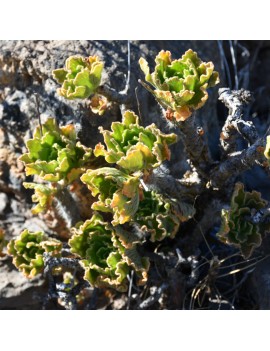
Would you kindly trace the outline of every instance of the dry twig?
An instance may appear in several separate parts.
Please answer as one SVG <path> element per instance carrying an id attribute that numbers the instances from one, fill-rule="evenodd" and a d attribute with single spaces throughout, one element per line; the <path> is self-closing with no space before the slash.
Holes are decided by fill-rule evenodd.
<path id="1" fill-rule="evenodd" d="M 256 129 L 254 125 L 251 121 L 244 121 L 242 118 L 243 110 L 244 106 L 251 102 L 252 98 L 250 92 L 242 89 L 238 91 L 232 91 L 228 88 L 219 89 L 219 100 L 221 100 L 229 110 L 229 114 L 223 127 L 220 139 L 221 140 L 221 144 L 226 154 L 228 154 L 237 151 L 237 139 L 239 135 L 243 137 L 250 145 L 254 143 L 258 138 L 258 134 Z"/>

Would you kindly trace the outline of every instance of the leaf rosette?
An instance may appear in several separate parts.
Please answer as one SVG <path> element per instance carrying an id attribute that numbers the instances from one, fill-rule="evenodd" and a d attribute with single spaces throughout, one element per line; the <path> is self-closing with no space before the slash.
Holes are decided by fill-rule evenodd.
<path id="1" fill-rule="evenodd" d="M 171 53 L 168 51 L 160 51 L 155 60 L 156 64 L 154 72 L 150 74 L 150 69 L 147 61 L 141 57 L 139 61 L 140 67 L 145 75 L 145 80 L 153 86 L 155 90 L 150 89 L 160 104 L 167 109 L 167 117 L 176 121 L 183 121 L 190 117 L 193 111 L 198 109 L 204 105 L 208 98 L 207 89 L 214 86 L 219 83 L 219 77 L 218 72 L 214 71 L 214 66 L 212 62 L 203 62 L 193 50 L 189 49 L 179 60 L 171 60 Z"/>
<path id="2" fill-rule="evenodd" d="M 43 124 L 41 132 L 40 126 L 36 128 L 33 139 L 29 139 L 26 143 L 29 152 L 21 156 L 20 160 L 24 162 L 26 170 L 26 175 L 39 175 L 43 180 L 51 182 L 56 182 L 63 180 L 65 184 L 69 184 L 74 180 L 78 178 L 81 173 L 83 173 L 83 167 L 89 160 L 93 150 L 84 146 L 79 142 L 76 142 L 76 133 L 74 125 L 70 124 L 65 126 L 59 127 L 55 119 L 50 118 Z"/>
<path id="3" fill-rule="evenodd" d="M 132 173 L 132 172 L 148 170 L 158 167 L 164 161 L 170 159 L 170 151 L 168 146 L 176 142 L 177 138 L 176 134 L 164 134 L 157 128 L 155 124 L 151 124 L 145 128 L 139 125 L 139 118 L 133 111 L 125 111 L 122 122 L 113 122 L 111 126 L 112 131 L 103 130 L 100 126 L 100 130 L 103 135 L 106 147 L 100 143 L 96 145 L 94 152 L 95 156 L 104 156 L 106 161 L 109 163 L 115 163 L 127 172 Z"/>
<path id="4" fill-rule="evenodd" d="M 111 227 L 98 213 L 94 213 L 92 218 L 73 229 L 73 235 L 69 242 L 72 253 L 76 254 L 81 258 L 80 263 L 85 270 L 84 279 L 88 281 L 93 286 L 101 288 L 106 287 L 110 287 L 120 291 L 127 291 L 128 285 L 128 281 L 127 277 L 133 267 L 142 284 L 146 281 L 149 264 L 147 259 L 141 258 L 134 247 L 127 250 L 117 235 L 115 228 Z"/>
<path id="5" fill-rule="evenodd" d="M 13 255 L 13 263 L 17 268 L 20 271 L 28 278 L 32 278 L 38 274 L 43 272 L 44 266 L 43 253 L 47 252 L 54 256 L 59 256 L 62 248 L 62 243 L 56 239 L 50 238 L 42 232 L 30 232 L 29 230 L 25 229 L 17 238 L 10 241 L 8 245 L 8 254 Z"/>
<path id="6" fill-rule="evenodd" d="M 68 99 L 85 99 L 94 94 L 96 90 L 100 84 L 102 72 L 104 64 L 101 62 L 97 56 L 91 56 L 86 58 L 79 56 L 71 56 L 66 60 L 65 64 L 65 68 L 57 69 L 53 71 L 53 78 L 60 84 L 63 86 L 57 90 L 58 94 Z"/>
<path id="7" fill-rule="evenodd" d="M 160 241 L 167 237 L 174 238 L 179 229 L 180 223 L 180 219 L 174 214 L 172 206 L 169 201 L 165 201 L 163 197 L 159 194 L 155 192 L 148 191 L 143 193 L 143 199 L 140 201 L 138 209 L 134 217 L 134 221 L 141 226 L 141 230 L 146 231 L 150 233 L 150 241 L 154 242 L 156 241 Z"/>
<path id="8" fill-rule="evenodd" d="M 88 170 L 81 177 L 82 182 L 86 184 L 93 196 L 99 195 L 98 199 L 99 200 L 92 205 L 92 209 L 103 212 L 108 212 L 113 213 L 113 219 L 112 224 L 114 225 L 123 224 L 131 220 L 138 208 L 140 191 L 139 184 L 139 177 L 134 176 L 130 176 L 123 172 L 117 169 L 108 167 L 104 167 L 96 170 Z"/>
<path id="9" fill-rule="evenodd" d="M 244 192 L 244 187 L 242 183 L 237 183 L 231 198 L 231 205 L 229 210 L 223 209 L 221 215 L 221 220 L 222 220 L 220 229 L 218 233 L 220 240 L 227 244 L 231 244 L 239 248 L 243 256 L 247 258 L 251 256 L 255 248 L 260 247 L 262 240 L 262 234 L 266 231 L 270 231 L 270 224 L 266 224 L 255 223 L 251 220 L 253 215 L 258 211 L 267 205 L 267 201 L 262 199 L 260 193 L 256 191 L 248 192 Z"/>

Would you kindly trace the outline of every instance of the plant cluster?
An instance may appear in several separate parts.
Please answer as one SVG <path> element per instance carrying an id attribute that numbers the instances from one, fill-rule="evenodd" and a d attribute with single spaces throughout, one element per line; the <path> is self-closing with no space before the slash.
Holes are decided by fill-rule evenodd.
<path id="1" fill-rule="evenodd" d="M 103 63 L 99 59 L 97 56 L 92 56 L 85 58 L 78 56 L 71 56 L 66 60 L 65 67 L 61 69 L 57 69 L 53 71 L 53 78 L 60 84 L 62 84 L 62 87 L 58 89 L 58 94 L 68 99 L 74 99 L 79 98 L 84 99 L 95 93 L 96 89 L 100 84 L 103 67 Z"/>
<path id="2" fill-rule="evenodd" d="M 175 133 L 166 134 L 160 131 L 154 123 L 145 127 L 139 124 L 139 117 L 130 109 L 124 109 L 121 121 L 113 122 L 110 131 L 99 128 L 105 142 L 97 144 L 93 150 L 83 145 L 78 139 L 74 125 L 59 126 L 54 118 L 50 118 L 43 124 L 36 128 L 33 139 L 28 140 L 26 144 L 29 151 L 19 158 L 25 165 L 26 175 L 33 175 L 42 182 L 23 183 L 25 187 L 34 190 L 33 201 L 38 203 L 33 210 L 35 214 L 46 210 L 52 206 L 60 191 L 67 188 L 77 181 L 86 186 L 95 200 L 91 203 L 92 216 L 84 221 L 80 221 L 70 229 L 70 237 L 68 241 L 69 257 L 77 260 L 84 271 L 84 279 L 96 288 L 110 287 L 122 292 L 127 291 L 131 274 L 135 273 L 138 285 L 147 283 L 150 260 L 142 254 L 141 247 L 146 243 L 158 243 L 167 238 L 172 239 L 181 231 L 181 223 L 190 220 L 196 212 L 194 205 L 198 195 L 213 190 L 219 190 L 221 184 L 226 184 L 230 172 L 237 163 L 237 153 L 218 165 L 207 156 L 207 147 L 203 131 L 194 121 L 194 111 L 203 106 L 208 98 L 207 89 L 215 86 L 220 80 L 212 62 L 203 62 L 194 51 L 188 50 L 180 59 L 172 60 L 170 51 L 160 51 L 155 60 L 156 64 L 152 74 L 146 59 L 140 58 L 139 63 L 148 84 L 142 83 L 154 96 L 163 109 L 164 116 L 182 130 L 184 146 L 190 158 L 191 171 L 181 180 L 174 179 L 174 197 L 158 187 L 151 187 L 154 177 L 164 161 L 170 160 L 171 153 L 170 146 L 178 141 Z M 262 242 L 262 237 L 270 228 L 267 221 L 267 201 L 263 200 L 258 192 L 245 192 L 242 184 L 237 183 L 231 199 L 230 208 L 224 208 L 221 213 L 221 225 L 218 235 L 221 241 L 240 249 L 243 257 L 248 258 Z M 72 56 L 66 60 L 65 68 L 53 70 L 53 76 L 62 87 L 58 89 L 58 95 L 68 99 L 90 99 L 90 107 L 94 113 L 102 115 L 108 106 L 107 96 L 100 94 L 101 77 L 104 64 L 95 56 L 86 57 Z M 32 233 L 25 229 L 18 238 L 12 239 L 8 245 L 8 253 L 13 256 L 13 264 L 29 278 L 44 271 L 46 263 L 43 257 L 62 257 L 62 241 L 50 238 L 43 232 Z M 266 149 L 264 140 L 255 141 L 250 147 L 252 151 L 240 157 L 262 157 L 262 153 L 258 156 L 258 146 L 263 147 L 265 157 L 270 159 L 270 140 L 268 136 Z M 236 129 L 242 138 L 239 119 L 234 123 L 231 115 L 226 132 L 226 143 L 234 148 L 231 130 Z M 237 92 L 223 91 L 221 97 L 228 108 L 233 110 L 231 96 L 239 98 L 238 108 L 243 102 Z M 235 175 L 245 170 L 244 165 L 241 169 L 236 168 Z M 99 164 L 96 160 L 101 160 L 102 167 L 93 166 Z M 258 216 L 259 211 L 264 211 L 262 216 Z M 243 136 L 248 139 L 248 132 Z"/>
<path id="3" fill-rule="evenodd" d="M 167 118 L 177 121 L 183 121 L 190 117 L 193 111 L 198 109 L 204 105 L 208 98 L 207 89 L 214 86 L 219 83 L 219 77 L 218 72 L 214 71 L 214 66 L 212 62 L 205 63 L 198 57 L 197 53 L 190 49 L 178 60 L 172 60 L 170 51 L 161 51 L 157 56 L 155 60 L 156 64 L 154 72 L 150 74 L 150 70 L 147 61 L 143 58 L 139 59 L 140 66 L 145 75 L 145 80 L 152 85 L 155 89 L 153 93 L 159 103 L 167 109 Z"/>
<path id="4" fill-rule="evenodd" d="M 26 143 L 29 152 L 22 155 L 20 159 L 25 165 L 25 169 L 26 175 L 36 175 L 42 180 L 48 182 L 45 184 L 23 182 L 25 188 L 33 189 L 35 193 L 32 198 L 33 202 L 38 202 L 38 205 L 33 208 L 32 212 L 35 214 L 43 211 L 50 207 L 57 190 L 66 186 L 78 178 L 83 172 L 92 154 L 92 149 L 86 147 L 76 140 L 76 134 L 74 125 L 70 124 L 66 126 L 59 127 L 54 118 L 49 118 L 42 126 L 38 126 L 34 132 L 33 139 L 29 139 Z"/>
<path id="5" fill-rule="evenodd" d="M 230 209 L 222 209 L 221 215 L 222 223 L 218 235 L 223 242 L 239 247 L 241 252 L 245 258 L 249 258 L 254 250 L 256 248 L 260 246 L 262 241 L 262 233 L 270 230 L 270 223 L 265 223 L 262 221 L 258 222 L 254 221 L 254 216 L 267 206 L 268 202 L 262 199 L 260 193 L 255 191 L 249 192 L 244 192 L 244 187 L 242 183 L 236 183 L 234 191 L 232 195 Z"/>
<path id="6" fill-rule="evenodd" d="M 54 256 L 60 255 L 62 245 L 61 241 L 51 238 L 42 232 L 30 232 L 29 230 L 25 229 L 17 238 L 10 241 L 8 245 L 8 253 L 13 256 L 13 263 L 26 277 L 31 278 L 42 272 L 44 268 L 44 264 L 43 253 L 45 252 L 49 253 Z"/>

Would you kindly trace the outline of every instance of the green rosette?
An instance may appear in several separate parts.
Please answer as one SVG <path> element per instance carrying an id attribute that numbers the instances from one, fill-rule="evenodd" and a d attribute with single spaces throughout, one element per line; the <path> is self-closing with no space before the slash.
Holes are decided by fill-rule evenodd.
<path id="1" fill-rule="evenodd" d="M 9 255 L 13 256 L 13 263 L 17 268 L 20 271 L 28 278 L 33 278 L 38 274 L 43 272 L 44 266 L 43 253 L 47 252 L 54 256 L 59 256 L 61 252 L 62 247 L 62 243 L 56 239 L 50 238 L 42 232 L 30 232 L 27 228 L 16 238 L 11 240 L 7 246 Z"/>
<path id="2" fill-rule="evenodd" d="M 207 89 L 214 86 L 219 83 L 219 74 L 214 70 L 214 66 L 212 62 L 203 62 L 193 50 L 189 49 L 180 59 L 174 60 L 171 59 L 171 52 L 162 50 L 155 58 L 156 65 L 153 73 L 150 73 L 150 69 L 148 63 L 144 58 L 140 58 L 139 63 L 141 69 L 145 75 L 145 80 L 155 88 L 152 92 L 155 97 L 167 111 L 166 115 L 168 119 L 176 121 L 184 121 L 191 116 L 192 112 L 198 109 L 204 105 L 208 98 Z"/>
<path id="3" fill-rule="evenodd" d="M 221 226 L 218 235 L 221 241 L 239 248 L 243 256 L 247 258 L 251 256 L 255 248 L 260 247 L 262 240 L 262 235 L 265 232 L 270 230 L 270 224 L 265 224 L 258 222 L 257 224 L 251 221 L 252 216 L 258 211 L 266 207 L 267 201 L 262 199 L 260 193 L 256 191 L 248 192 L 244 192 L 244 187 L 242 183 L 237 183 L 232 196 L 231 201 L 230 209 L 223 209 L 221 215 Z"/>

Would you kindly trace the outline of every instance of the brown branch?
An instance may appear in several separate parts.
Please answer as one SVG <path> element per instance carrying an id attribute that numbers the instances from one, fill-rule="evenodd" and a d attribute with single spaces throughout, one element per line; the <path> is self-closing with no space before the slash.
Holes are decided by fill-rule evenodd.
<path id="1" fill-rule="evenodd" d="M 234 178 L 243 172 L 249 169 L 257 163 L 262 166 L 266 159 L 263 154 L 266 143 L 266 135 L 262 138 L 258 139 L 258 135 L 255 127 L 252 122 L 242 120 L 243 106 L 251 101 L 251 95 L 249 92 L 242 89 L 239 91 L 232 91 L 227 88 L 219 89 L 220 99 L 230 111 L 222 131 L 221 144 L 223 148 L 228 155 L 228 159 L 220 164 L 211 171 L 210 177 L 210 181 L 208 185 L 214 188 L 219 188 L 225 185 L 229 178 Z M 235 152 L 236 148 L 236 140 L 239 135 L 249 142 L 249 147 L 246 149 L 241 151 Z"/>
<path id="2" fill-rule="evenodd" d="M 195 119 L 195 115 L 189 116 L 189 118 L 182 122 L 178 122 L 177 125 L 182 133 L 182 140 L 184 144 L 188 157 L 192 165 L 201 176 L 206 179 L 208 178 L 207 174 L 213 162 L 211 158 L 207 143 L 205 139 L 203 127 L 198 126 Z"/>
<path id="3" fill-rule="evenodd" d="M 194 199 L 194 197 L 198 195 L 203 190 L 204 184 L 199 177 L 192 178 L 193 172 L 189 180 L 184 178 L 182 179 L 178 179 L 174 177 L 170 174 L 161 166 L 153 171 L 151 174 L 149 174 L 145 180 L 147 190 L 153 190 L 158 192 L 169 198 L 173 198 L 183 202 L 183 198 L 189 198 Z"/>
<path id="4" fill-rule="evenodd" d="M 248 143 L 250 147 L 258 138 L 258 134 L 255 127 L 251 121 L 245 121 L 242 119 L 243 109 L 252 99 L 250 92 L 242 89 L 238 91 L 232 91 L 228 88 L 219 89 L 219 100 L 221 100 L 229 110 L 229 114 L 223 127 L 222 132 L 220 138 L 221 144 L 226 154 L 228 154 L 237 151 L 237 140 L 240 134 Z"/>
<path id="5" fill-rule="evenodd" d="M 265 148 L 266 142 L 266 136 L 259 139 L 252 145 L 246 149 L 242 151 L 231 154 L 227 160 L 221 163 L 215 168 L 213 170 L 210 175 L 210 181 L 209 185 L 215 188 L 219 188 L 225 185 L 226 181 L 233 176 L 234 177 L 251 168 L 256 163 L 263 166 L 266 159 L 263 154 Z"/>
<path id="6" fill-rule="evenodd" d="M 196 123 L 195 119 L 195 115 L 192 115 L 184 121 L 174 123 L 179 128 L 182 133 L 182 139 L 192 168 L 194 168 L 204 179 L 208 179 L 207 174 L 213 162 L 211 158 L 207 143 L 205 139 L 204 132 L 203 128 Z M 161 101 L 156 98 L 154 91 L 150 86 L 139 79 L 138 81 L 147 91 L 151 93 L 159 104 L 164 110 L 164 114 L 168 110 L 168 106 Z"/>
<path id="7" fill-rule="evenodd" d="M 103 85 L 98 87 L 97 92 L 97 93 L 106 97 L 109 101 L 117 103 L 121 105 L 122 104 L 129 104 L 130 102 L 130 98 L 126 92 L 124 91 L 122 92 L 118 92 L 114 89 L 110 87 L 106 84 Z"/>
<path id="8" fill-rule="evenodd" d="M 80 215 L 78 206 L 73 198 L 67 188 L 62 188 L 55 194 L 55 198 L 54 198 L 56 205 L 56 209 L 61 217 L 62 218 L 64 219 L 66 223 L 69 228 L 73 226 L 82 219 Z"/>
<path id="9" fill-rule="evenodd" d="M 138 79 L 138 82 L 154 97 L 156 101 L 164 110 L 165 112 L 167 109 L 167 105 L 162 102 L 163 101 L 158 100 L 155 94 L 153 89 L 147 84 L 140 79 Z"/>

